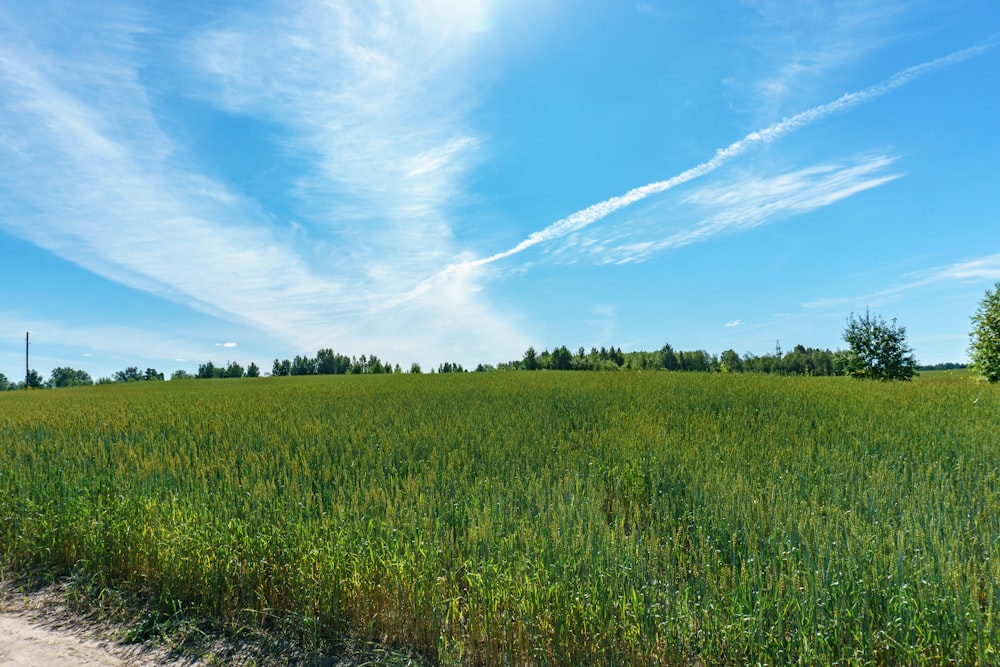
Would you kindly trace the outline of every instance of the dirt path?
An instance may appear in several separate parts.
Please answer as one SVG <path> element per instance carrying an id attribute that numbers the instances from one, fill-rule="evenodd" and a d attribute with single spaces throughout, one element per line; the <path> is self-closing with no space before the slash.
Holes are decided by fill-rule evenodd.
<path id="1" fill-rule="evenodd" d="M 70 629 L 40 625 L 23 613 L 0 613 L 0 667 L 54 667 L 68 665 L 83 667 L 119 667 L 126 664 L 135 665 L 142 664 L 137 662 L 128 662 L 114 655 L 100 642 L 79 635 Z"/>
<path id="2" fill-rule="evenodd" d="M 74 612 L 66 606 L 70 588 L 66 583 L 54 584 L 25 592 L 0 576 L 0 667 L 203 667 L 207 665 L 321 665 L 325 667 L 354 667 L 384 665 L 395 667 L 416 667 L 421 664 L 416 658 L 371 644 L 357 646 L 340 654 L 304 660 L 301 650 L 294 645 L 278 643 L 263 646 L 244 641 L 207 637 L 208 641 L 196 655 L 172 653 L 165 646 L 139 643 L 121 644 L 120 640 L 126 630 L 124 626 L 112 626 Z"/>
<path id="3" fill-rule="evenodd" d="M 88 623 L 66 609 L 63 591 L 57 587 L 42 589 L 26 595 L 17 593 L 11 586 L 5 584 L 0 587 L 0 667 L 65 667 L 143 667 L 156 665 L 173 664 L 154 648 L 140 645 L 123 645 L 115 642 L 110 628 Z"/>

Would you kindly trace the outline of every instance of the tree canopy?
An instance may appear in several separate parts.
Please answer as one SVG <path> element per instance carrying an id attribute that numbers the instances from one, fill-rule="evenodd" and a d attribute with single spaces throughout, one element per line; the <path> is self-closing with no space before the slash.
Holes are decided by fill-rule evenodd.
<path id="1" fill-rule="evenodd" d="M 50 387 L 57 388 L 77 386 L 85 386 L 92 385 L 93 381 L 91 377 L 86 371 L 65 367 L 58 367 L 53 369 L 48 384 Z"/>
<path id="2" fill-rule="evenodd" d="M 897 326 L 895 318 L 889 324 L 880 316 L 871 314 L 867 308 L 863 316 L 850 314 L 843 336 L 850 348 L 845 358 L 847 373 L 857 379 L 896 380 L 910 381 L 915 373 L 917 362 L 907 342 L 905 327 Z"/>
<path id="3" fill-rule="evenodd" d="M 987 290 L 976 312 L 972 317 L 973 329 L 970 335 L 970 345 L 969 352 L 974 372 L 978 377 L 991 383 L 1000 381 L 1000 281 L 991 290 Z"/>

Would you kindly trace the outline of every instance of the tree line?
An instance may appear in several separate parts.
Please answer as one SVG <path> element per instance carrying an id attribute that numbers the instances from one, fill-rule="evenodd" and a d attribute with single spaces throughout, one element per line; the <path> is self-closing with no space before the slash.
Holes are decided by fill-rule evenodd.
<path id="1" fill-rule="evenodd" d="M 565 346 L 539 352 L 530 346 L 521 358 L 493 365 L 478 364 L 476 372 L 553 370 L 562 371 L 660 370 L 691 372 L 751 373 L 822 376 L 847 375 L 859 379 L 910 380 L 919 369 L 962 368 L 962 364 L 942 364 L 920 367 L 907 341 L 905 328 L 866 311 L 864 315 L 851 314 L 842 333 L 849 349 L 834 351 L 797 345 L 790 352 L 758 355 L 747 352 L 742 356 L 730 348 L 716 356 L 704 350 L 677 351 L 668 343 L 656 351 L 623 352 L 620 347 L 578 348 L 574 354 Z M 1000 286 L 1000 282 L 987 291 L 972 319 L 969 352 L 975 377 L 991 382 L 1000 382 Z M 274 359 L 271 376 L 390 374 L 403 373 L 401 367 L 380 359 L 375 355 L 347 356 L 325 347 L 312 356 L 297 356 L 292 359 Z M 12 382 L 0 372 L 0 391 L 29 388 L 55 388 L 95 384 L 86 371 L 64 367 L 54 368 L 49 380 L 43 381 L 38 371 L 30 370 L 23 382 Z M 179 369 L 171 375 L 171 380 L 233 378 L 255 378 L 262 374 L 255 362 L 245 367 L 234 361 L 218 366 L 210 361 L 200 365 L 195 375 Z M 162 381 L 165 375 L 152 367 L 140 372 L 139 367 L 131 366 L 96 383 Z M 446 362 L 437 367 L 437 373 L 467 372 L 461 364 Z M 418 374 L 423 371 L 418 363 L 412 363 L 408 373 Z"/>
<path id="2" fill-rule="evenodd" d="M 368 374 L 390 374 L 403 372 L 397 363 L 395 367 L 390 362 L 380 360 L 376 355 L 362 355 L 358 357 L 350 357 L 340 354 L 329 348 L 325 348 L 318 351 L 315 357 L 301 356 L 295 356 L 293 360 L 285 359 L 275 359 L 272 367 L 271 376 L 280 376 Z M 418 373 L 420 365 L 415 365 Z"/>
<path id="3" fill-rule="evenodd" d="M 492 366 L 477 366 L 476 371 L 500 370 L 505 371 L 564 370 L 575 371 L 662 370 L 688 372 L 758 373 L 788 375 L 845 375 L 846 361 L 844 353 L 798 345 L 786 353 L 758 355 L 747 352 L 742 356 L 730 348 L 718 355 L 702 350 L 677 350 L 667 342 L 660 350 L 623 352 L 621 348 L 592 348 L 588 351 L 581 347 L 574 354 L 565 346 L 538 352 L 532 346 L 525 352 L 522 358 Z"/>

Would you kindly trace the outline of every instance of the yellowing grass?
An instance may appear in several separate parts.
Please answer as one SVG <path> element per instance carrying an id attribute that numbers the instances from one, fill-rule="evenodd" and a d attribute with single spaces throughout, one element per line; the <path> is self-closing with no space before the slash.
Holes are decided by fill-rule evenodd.
<path id="1" fill-rule="evenodd" d="M 656 373 L 499 373 L 437 376 L 322 377 L 160 383 L 0 395 L 0 557 L 16 566 L 80 570 L 108 585 L 146 592 L 167 607 L 195 608 L 224 626 L 292 627 L 308 637 L 349 630 L 374 640 L 413 647 L 433 661 L 451 664 L 814 664 L 988 664 L 998 662 L 1000 567 L 1000 395 L 996 388 L 953 379 L 881 385 L 826 379 Z"/>

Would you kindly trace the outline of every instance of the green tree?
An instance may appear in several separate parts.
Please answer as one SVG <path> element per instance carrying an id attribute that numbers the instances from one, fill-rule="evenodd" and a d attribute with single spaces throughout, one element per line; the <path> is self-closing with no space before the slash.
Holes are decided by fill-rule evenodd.
<path id="1" fill-rule="evenodd" d="M 93 384 L 92 378 L 86 371 L 78 370 L 67 367 L 58 367 L 53 369 L 48 385 L 54 388 L 59 388 L 77 386 L 88 386 Z"/>
<path id="2" fill-rule="evenodd" d="M 311 375 L 316 374 L 316 360 L 312 358 L 297 355 L 293 360 L 291 364 L 290 373 L 292 375 Z"/>
<path id="3" fill-rule="evenodd" d="M 383 374 L 385 371 L 385 366 L 381 360 L 375 355 L 371 355 L 368 360 L 365 372 L 371 374 Z"/>
<path id="4" fill-rule="evenodd" d="M 120 371 L 116 371 L 113 375 L 114 382 L 131 382 L 142 381 L 144 378 L 142 372 L 139 371 L 138 367 L 130 366 Z"/>
<path id="5" fill-rule="evenodd" d="M 8 378 L 2 373 L 0 373 L 0 391 L 6 391 L 11 388 L 11 384 Z"/>
<path id="6" fill-rule="evenodd" d="M 339 354 L 328 348 L 318 350 L 316 358 L 317 373 L 322 375 L 337 374 L 345 374 L 350 371 L 351 363 L 350 358 L 345 355 Z"/>
<path id="7" fill-rule="evenodd" d="M 850 348 L 846 358 L 846 368 L 849 375 L 858 379 L 895 380 L 909 381 L 914 376 L 917 362 L 907 342 L 905 328 L 897 325 L 895 318 L 889 323 L 879 316 L 873 315 L 866 309 L 864 316 L 856 316 L 853 312 L 848 319 L 843 335 Z"/>
<path id="8" fill-rule="evenodd" d="M 244 370 L 242 366 L 234 361 L 233 362 L 229 362 L 222 374 L 224 378 L 242 378 L 244 375 Z"/>
<path id="9" fill-rule="evenodd" d="M 666 342 L 660 351 L 660 363 L 661 367 L 667 370 L 677 370 L 679 367 L 679 362 L 676 353 L 670 344 Z"/>
<path id="10" fill-rule="evenodd" d="M 199 379 L 211 379 L 217 376 L 217 370 L 213 362 L 209 361 L 206 363 L 200 364 L 196 376 Z"/>
<path id="11" fill-rule="evenodd" d="M 719 370 L 722 372 L 743 372 L 743 365 L 740 357 L 733 349 L 728 349 L 722 353 L 720 359 Z"/>
<path id="12" fill-rule="evenodd" d="M 561 346 L 553 351 L 550 359 L 549 366 L 552 370 L 570 370 L 573 358 L 571 353 L 566 346 Z"/>
<path id="13" fill-rule="evenodd" d="M 364 374 L 367 370 L 368 360 L 365 354 L 360 356 L 362 357 L 355 359 L 352 358 L 352 364 L 349 370 L 349 374 Z"/>
<path id="14" fill-rule="evenodd" d="M 1000 281 L 991 290 L 987 290 L 976 312 L 972 317 L 974 327 L 970 335 L 970 344 L 969 353 L 972 364 L 973 372 L 980 378 L 992 383 L 1000 381 Z"/>
<path id="15" fill-rule="evenodd" d="M 177 370 L 172 373 L 170 379 L 173 380 L 179 380 L 194 379 L 195 376 L 186 371 L 181 369 L 182 370 Z"/>
<path id="16" fill-rule="evenodd" d="M 696 350 L 692 351 L 682 351 L 677 354 L 679 370 L 689 371 L 706 372 L 712 370 L 712 358 L 705 350 Z"/>
<path id="17" fill-rule="evenodd" d="M 158 372 L 155 368 L 147 368 L 143 376 L 143 380 L 148 381 L 164 381 L 164 375 L 162 372 Z"/>
<path id="18" fill-rule="evenodd" d="M 33 369 L 28 372 L 25 382 L 25 386 L 28 388 L 43 388 L 44 384 L 42 377 L 36 370 Z"/>
<path id="19" fill-rule="evenodd" d="M 260 377 L 260 369 L 253 361 L 247 367 L 245 373 L 245 377 L 250 378 L 255 378 Z"/>
<path id="20" fill-rule="evenodd" d="M 525 353 L 522 364 L 523 369 L 530 371 L 537 370 L 539 367 L 536 350 L 531 345 Z"/>

